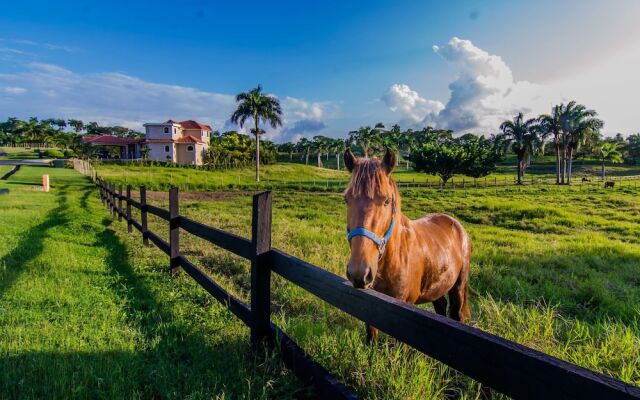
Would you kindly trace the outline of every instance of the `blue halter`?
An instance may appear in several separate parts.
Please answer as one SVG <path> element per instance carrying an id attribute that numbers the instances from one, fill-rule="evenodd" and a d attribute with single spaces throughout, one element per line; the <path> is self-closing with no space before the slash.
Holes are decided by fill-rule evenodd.
<path id="1" fill-rule="evenodd" d="M 347 226 L 347 238 L 350 242 L 352 238 L 356 236 L 363 236 L 373 241 L 376 245 L 378 249 L 379 253 L 379 259 L 381 259 L 384 254 L 385 249 L 387 243 L 390 238 L 393 231 L 394 226 L 395 212 L 396 214 L 395 198 L 392 202 L 392 215 L 390 224 L 387 230 L 382 238 L 373 232 L 362 227 L 358 227 L 351 231 L 349 231 Z"/>

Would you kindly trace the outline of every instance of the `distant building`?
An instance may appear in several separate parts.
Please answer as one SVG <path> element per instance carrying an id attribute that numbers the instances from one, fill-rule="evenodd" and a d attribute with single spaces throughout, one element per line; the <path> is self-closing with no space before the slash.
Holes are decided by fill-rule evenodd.
<path id="1" fill-rule="evenodd" d="M 146 137 L 143 142 L 149 149 L 148 158 L 153 160 L 174 162 L 180 164 L 186 164 L 201 165 L 205 154 L 208 149 L 212 130 L 210 126 L 193 120 L 189 120 L 178 122 L 171 120 L 160 123 L 148 123 L 144 124 L 146 131 Z"/>
<path id="2" fill-rule="evenodd" d="M 81 140 L 83 142 L 99 148 L 98 153 L 100 158 L 107 158 L 110 156 L 105 147 L 119 147 L 119 159 L 136 159 L 141 158 L 141 147 L 145 139 L 143 138 L 124 138 L 111 135 L 84 135 Z"/>

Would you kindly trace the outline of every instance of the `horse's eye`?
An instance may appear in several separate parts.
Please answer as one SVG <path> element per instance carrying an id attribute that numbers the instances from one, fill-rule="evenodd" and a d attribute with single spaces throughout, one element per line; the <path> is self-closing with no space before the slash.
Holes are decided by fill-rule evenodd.
<path id="1" fill-rule="evenodd" d="M 388 206 L 391 200 L 388 196 L 385 200 L 384 205 L 387 206 Z"/>

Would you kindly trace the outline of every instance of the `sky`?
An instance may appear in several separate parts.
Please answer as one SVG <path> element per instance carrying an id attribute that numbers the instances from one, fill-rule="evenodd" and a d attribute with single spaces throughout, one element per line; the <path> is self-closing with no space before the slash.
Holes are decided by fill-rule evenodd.
<path id="1" fill-rule="evenodd" d="M 549 112 L 553 104 L 574 100 L 596 110 L 605 123 L 604 134 L 640 132 L 635 101 L 640 88 L 640 0 L 622 0 L 456 1 L 261 1 L 227 2 L 187 0 L 179 2 L 29 1 L 5 3 L 0 14 L 0 118 L 54 117 L 73 118 L 143 130 L 142 123 L 169 120 L 193 119 L 212 124 L 215 130 L 238 129 L 228 121 L 235 104 L 235 95 L 259 84 L 282 103 L 284 126 L 268 130 L 268 138 L 279 142 L 317 135 L 344 137 L 349 131 L 379 122 L 417 129 L 429 125 L 461 133 L 494 134 L 502 121 L 522 111 L 529 117 Z"/>

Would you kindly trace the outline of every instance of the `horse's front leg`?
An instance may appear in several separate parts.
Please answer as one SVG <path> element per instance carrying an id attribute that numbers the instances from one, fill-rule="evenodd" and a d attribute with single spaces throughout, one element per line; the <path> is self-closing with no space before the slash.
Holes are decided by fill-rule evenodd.
<path id="1" fill-rule="evenodd" d="M 378 329 L 370 325 L 366 324 L 367 334 L 367 343 L 372 343 L 376 341 L 377 341 L 378 331 Z"/>

